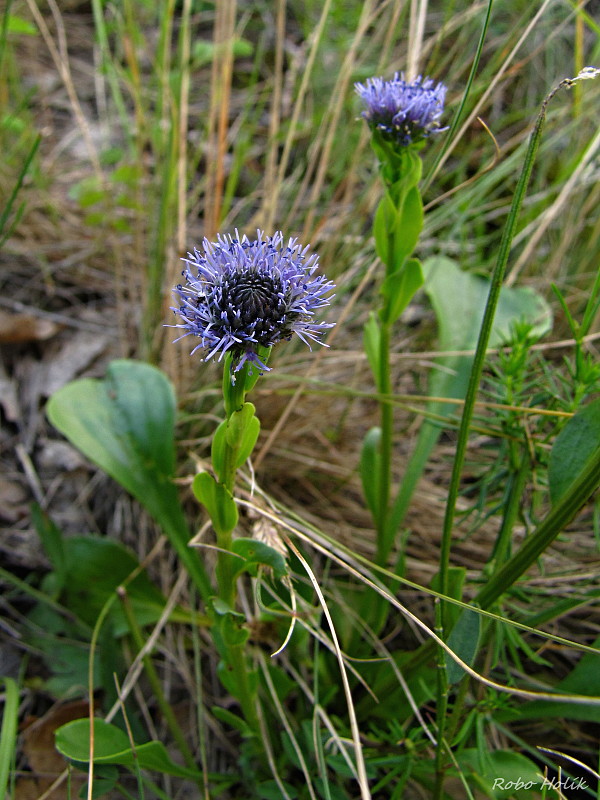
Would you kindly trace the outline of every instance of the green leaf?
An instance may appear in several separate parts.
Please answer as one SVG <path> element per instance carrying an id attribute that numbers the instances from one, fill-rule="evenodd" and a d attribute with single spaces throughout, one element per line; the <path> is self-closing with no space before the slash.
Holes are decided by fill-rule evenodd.
<path id="1" fill-rule="evenodd" d="M 568 719 L 588 720 L 593 722 L 600 723 L 600 706 L 592 704 L 577 704 L 566 701 L 534 700 L 525 704 L 520 704 L 518 709 L 519 719 L 536 719 L 564 717 Z M 570 673 L 555 686 L 555 691 L 598 698 L 600 697 L 600 655 L 585 652 Z M 591 644 L 596 648 L 600 648 L 600 637 Z M 501 713 L 496 712 L 495 716 L 501 718 Z"/>
<path id="2" fill-rule="evenodd" d="M 245 644 L 249 637 L 250 631 L 246 624 L 246 620 L 237 613 L 228 614 L 222 615 L 219 621 L 219 634 L 223 643 L 227 649 L 233 647 L 241 647 Z M 238 680 L 238 674 L 234 673 L 231 678 Z M 231 692 L 236 696 L 238 696 L 235 692 Z"/>
<path id="3" fill-rule="evenodd" d="M 226 456 L 228 447 L 226 438 L 227 426 L 227 420 L 223 420 L 214 432 L 211 447 L 211 459 L 214 471 L 220 480 L 224 480 L 226 469 Z"/>
<path id="4" fill-rule="evenodd" d="M 457 761 L 470 786 L 479 788 L 485 792 L 486 796 L 495 800 L 507 800 L 514 798 L 525 800 L 543 797 L 542 787 L 544 779 L 539 767 L 522 754 L 504 750 L 492 750 L 482 755 L 479 750 L 472 748 L 457 753 Z"/>
<path id="5" fill-rule="evenodd" d="M 402 215 L 399 224 L 400 228 L 396 255 L 396 259 L 404 259 L 413 252 L 418 242 L 419 237 L 423 227 L 424 215 L 420 191 L 417 186 L 413 186 L 406 195 L 402 209 Z"/>
<path id="6" fill-rule="evenodd" d="M 380 324 L 375 313 L 371 312 L 367 322 L 364 327 L 363 338 L 364 349 L 377 385 L 380 383 L 380 341 L 381 337 Z"/>
<path id="7" fill-rule="evenodd" d="M 251 729 L 244 719 L 226 709 L 214 705 L 211 709 L 213 716 L 225 723 L 234 729 L 239 731 L 244 737 L 252 737 L 253 733 Z"/>
<path id="8" fill-rule="evenodd" d="M 281 800 L 282 796 L 282 791 L 279 784 L 274 780 L 269 780 L 257 785 L 257 797 L 261 800 Z M 293 786 L 286 782 L 281 782 L 290 800 L 296 800 L 298 797 L 297 789 Z M 323 791 L 323 798 L 328 796 Z"/>
<path id="9" fill-rule="evenodd" d="M 117 765 L 96 765 L 94 772 L 94 777 L 91 797 L 94 800 L 103 796 L 114 789 L 119 779 L 119 771 Z M 79 790 L 78 797 L 84 800 L 88 797 L 88 785 L 86 781 Z"/>
<path id="10" fill-rule="evenodd" d="M 136 761 L 140 768 L 184 778 L 198 780 L 201 776 L 201 772 L 180 766 L 171 761 L 163 744 L 157 740 L 135 746 L 135 753 L 132 749 L 127 735 L 119 728 L 101 719 L 94 719 L 94 763 L 103 764 L 115 764 L 135 769 Z M 90 755 L 89 746 L 90 733 L 89 718 L 72 721 L 56 730 L 56 749 L 65 757 L 75 761 L 87 763 Z"/>
<path id="11" fill-rule="evenodd" d="M 31 515 L 33 523 L 37 533 L 40 538 L 44 550 L 54 569 L 54 578 L 53 595 L 57 596 L 65 583 L 66 569 L 66 556 L 63 535 L 61 531 L 44 511 L 40 507 L 38 504 L 33 504 L 31 510 Z"/>
<path id="12" fill-rule="evenodd" d="M 0 731 L 0 797 L 7 797 L 9 778 L 17 742 L 17 737 L 19 702 L 19 687 L 11 677 L 2 677 L 0 683 L 4 683 L 4 697 L 2 723 Z"/>
<path id="13" fill-rule="evenodd" d="M 190 536 L 174 482 L 175 464 L 174 426 L 175 418 L 175 397 L 172 385 L 161 371 L 145 363 L 128 360 L 118 360 L 110 363 L 105 380 L 84 379 L 73 382 L 59 390 L 49 401 L 46 411 L 51 423 L 73 443 L 80 451 L 117 481 L 147 509 L 165 532 L 204 598 L 212 593 L 210 582 L 196 552 L 188 547 Z"/>
<path id="14" fill-rule="evenodd" d="M 379 491 L 380 469 L 380 453 L 381 431 L 380 427 L 373 427 L 368 432 L 363 441 L 359 467 L 362 483 L 364 495 L 368 506 L 374 518 L 377 519 L 379 515 Z"/>
<path id="15" fill-rule="evenodd" d="M 237 611 L 224 600 L 218 597 L 211 598 L 210 605 L 218 616 L 223 616 L 229 614 L 237 618 L 242 621 L 246 619 L 244 614 Z"/>
<path id="16" fill-rule="evenodd" d="M 238 677 L 236 672 L 228 667 L 224 661 L 220 661 L 217 667 L 217 676 L 226 690 L 234 697 L 239 698 L 241 693 L 238 682 Z M 248 670 L 247 674 L 248 684 L 248 692 L 251 696 L 255 695 L 258 684 L 258 674 L 256 670 Z"/>
<path id="17" fill-rule="evenodd" d="M 555 440 L 550 456 L 548 477 L 551 501 L 554 504 L 566 493 L 577 478 L 583 471 L 589 461 L 597 451 L 600 446 L 600 400 L 595 400 L 576 413 L 566 424 Z"/>
<path id="18" fill-rule="evenodd" d="M 29 21 L 21 17 L 10 14 L 8 16 L 7 27 L 8 33 L 12 34 L 23 35 L 36 36 L 38 32 L 37 28 Z"/>
<path id="19" fill-rule="evenodd" d="M 457 622 L 453 628 L 447 642 L 448 645 L 458 657 L 468 665 L 472 666 L 478 651 L 480 638 L 481 624 L 480 614 L 468 609 L 464 609 L 459 617 Z M 458 682 L 465 673 L 464 669 L 445 652 L 447 678 L 450 684 Z"/>
<path id="20" fill-rule="evenodd" d="M 206 509 L 211 519 L 212 524 L 217 535 L 230 532 L 236 527 L 238 520 L 238 510 L 232 495 L 224 485 L 216 482 L 214 478 L 207 472 L 201 472 L 195 476 L 192 485 L 192 489 L 197 499 Z"/>
<path id="21" fill-rule="evenodd" d="M 279 552 L 264 542 L 253 539 L 240 537 L 234 540 L 232 544 L 232 551 L 245 559 L 245 563 L 244 569 L 254 575 L 256 575 L 258 565 L 264 565 L 272 568 L 276 578 L 281 578 L 288 573 L 288 569 L 284 556 Z"/>
<path id="22" fill-rule="evenodd" d="M 384 307 L 380 312 L 383 323 L 393 324 L 408 305 L 417 291 L 422 285 L 424 279 L 421 264 L 418 259 L 410 259 L 403 264 L 402 268 L 387 276 L 381 287 L 381 293 L 386 301 Z"/>
<path id="23" fill-rule="evenodd" d="M 235 463 L 236 469 L 244 463 L 252 452 L 256 443 L 260 430 L 260 424 L 259 420 L 255 415 L 255 406 L 249 402 L 245 402 L 241 409 L 232 413 L 227 422 L 226 439 L 228 444 L 237 450 Z"/>
<path id="24" fill-rule="evenodd" d="M 457 566 L 450 566 L 448 570 L 447 581 L 447 596 L 453 599 L 463 600 L 463 588 L 466 577 L 466 568 Z M 447 630 L 452 630 L 462 612 L 461 608 L 454 604 L 447 604 L 445 619 Z M 431 587 L 435 592 L 440 592 L 440 574 L 436 573 L 431 582 Z"/>
<path id="25" fill-rule="evenodd" d="M 110 596 L 114 595 L 117 588 L 141 565 L 132 551 L 117 541 L 95 536 L 77 536 L 68 538 L 68 546 L 65 550 L 64 579 L 61 600 L 64 605 L 93 627 L 101 610 Z M 139 625 L 143 626 L 156 622 L 164 609 L 165 600 L 161 592 L 151 581 L 143 569 L 126 587 L 131 606 Z M 114 635 L 118 636 L 128 632 L 129 627 L 118 603 L 111 612 L 114 625 Z"/>
<path id="26" fill-rule="evenodd" d="M 376 247 L 376 252 L 386 266 L 388 274 L 400 269 L 405 259 L 412 253 L 416 246 L 423 226 L 423 209 L 420 193 L 417 186 L 408 187 L 402 181 L 393 186 L 382 198 L 375 213 L 373 229 Z"/>

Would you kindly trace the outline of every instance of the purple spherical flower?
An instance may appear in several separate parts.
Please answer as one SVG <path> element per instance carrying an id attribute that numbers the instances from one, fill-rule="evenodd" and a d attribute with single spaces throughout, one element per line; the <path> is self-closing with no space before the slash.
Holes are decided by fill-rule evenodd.
<path id="1" fill-rule="evenodd" d="M 196 248 L 183 259 L 187 266 L 184 271 L 185 285 L 178 285 L 175 290 L 180 305 L 171 309 L 181 318 L 181 323 L 173 326 L 185 330 L 184 336 L 192 335 L 201 339 L 191 353 L 199 349 L 206 349 L 205 361 L 215 357 L 219 360 L 228 352 L 232 355 L 232 374 L 241 369 L 247 361 L 262 370 L 269 370 L 258 354 L 259 348 L 269 348 L 282 340 L 290 339 L 294 333 L 310 347 L 310 341 L 320 342 L 321 333 L 334 324 L 312 320 L 316 311 L 330 303 L 325 295 L 335 286 L 322 276 L 314 276 L 318 266 L 318 255 L 308 255 L 309 247 L 301 247 L 294 238 L 284 244 L 281 231 L 267 237 L 257 230 L 257 239 L 251 241 L 245 236 L 240 239 L 236 229 L 235 237 L 218 235 L 218 242 L 203 240 L 201 252 Z"/>
<path id="2" fill-rule="evenodd" d="M 381 132 L 384 137 L 403 146 L 418 142 L 432 133 L 441 131 L 439 119 L 443 111 L 446 92 L 446 87 L 441 83 L 436 84 L 432 79 L 419 77 L 409 83 L 405 82 L 403 73 L 395 73 L 394 78 L 388 81 L 378 77 L 368 79 L 364 85 L 359 83 L 355 84 L 356 91 L 365 103 L 366 109 L 361 113 L 371 128 Z"/>

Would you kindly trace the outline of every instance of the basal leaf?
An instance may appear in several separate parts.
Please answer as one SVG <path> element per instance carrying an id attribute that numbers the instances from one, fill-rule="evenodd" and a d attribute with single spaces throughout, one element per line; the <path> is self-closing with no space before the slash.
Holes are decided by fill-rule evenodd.
<path id="1" fill-rule="evenodd" d="M 205 599 L 212 593 L 210 583 L 197 554 L 188 547 L 190 536 L 174 482 L 175 466 L 174 424 L 175 420 L 175 397 L 172 385 L 160 370 L 145 363 L 127 360 L 118 360 L 110 363 L 105 380 L 85 379 L 77 380 L 60 389 L 49 401 L 47 411 L 51 423 L 60 431 L 85 455 L 111 476 L 144 505 L 166 533 Z"/>
<path id="2" fill-rule="evenodd" d="M 94 763 L 103 764 L 115 764 L 133 768 L 139 763 L 140 768 L 184 778 L 199 779 L 201 772 L 180 766 L 171 761 L 162 742 L 154 741 L 135 745 L 135 754 L 132 749 L 127 735 L 119 728 L 101 719 L 94 719 Z M 67 758 L 79 762 L 88 762 L 90 757 L 89 741 L 90 737 L 89 719 L 85 718 L 68 723 L 57 730 L 55 743 L 58 751 Z"/>

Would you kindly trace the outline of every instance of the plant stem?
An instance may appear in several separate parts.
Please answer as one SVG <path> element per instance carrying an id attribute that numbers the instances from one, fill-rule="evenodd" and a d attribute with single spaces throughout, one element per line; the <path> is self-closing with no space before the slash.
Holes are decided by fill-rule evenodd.
<path id="1" fill-rule="evenodd" d="M 380 459 L 378 481 L 377 556 L 377 564 L 385 565 L 389 554 L 390 544 L 387 534 L 387 523 L 389 508 L 393 439 L 393 407 L 384 399 L 380 404 L 381 437 L 380 442 Z M 380 345 L 378 389 L 381 395 L 388 398 L 391 394 L 390 350 L 391 326 L 386 322 L 382 322 L 380 332 Z"/>

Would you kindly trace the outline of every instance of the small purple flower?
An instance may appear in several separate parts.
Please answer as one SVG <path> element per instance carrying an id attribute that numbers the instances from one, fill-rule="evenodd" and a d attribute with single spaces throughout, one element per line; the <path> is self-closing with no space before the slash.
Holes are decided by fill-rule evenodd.
<path id="1" fill-rule="evenodd" d="M 258 347 L 269 348 L 282 340 L 289 340 L 294 332 L 310 348 L 310 340 L 321 343 L 319 338 L 325 329 L 333 327 L 333 323 L 313 322 L 314 311 L 330 304 L 325 295 L 335 286 L 323 276 L 313 276 L 318 266 L 318 256 L 314 254 L 307 256 L 309 248 L 300 246 L 294 238 L 284 245 L 281 231 L 267 237 L 257 230 L 257 239 L 251 241 L 245 236 L 240 239 L 236 229 L 235 237 L 219 235 L 216 243 L 204 238 L 201 252 L 196 248 L 183 259 L 187 266 L 182 273 L 187 283 L 174 289 L 181 305 L 171 309 L 181 318 L 181 323 L 173 326 L 186 331 L 179 339 L 192 334 L 201 340 L 191 352 L 204 348 L 207 352 L 205 361 L 217 356 L 220 361 L 228 351 L 232 354 L 232 377 L 247 361 L 262 370 L 269 370 L 258 354 Z"/>
<path id="2" fill-rule="evenodd" d="M 410 83 L 405 82 L 403 73 L 395 73 L 394 78 L 388 81 L 378 77 L 368 79 L 365 85 L 356 82 L 355 89 L 366 105 L 366 109 L 362 113 L 372 130 L 381 132 L 386 139 L 405 146 L 418 142 L 431 134 L 441 131 L 439 119 L 443 111 L 446 92 L 446 88 L 441 82 L 436 85 L 433 79 L 418 77 Z"/>

